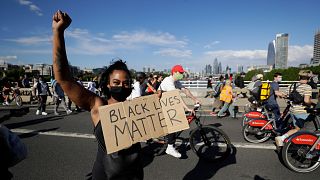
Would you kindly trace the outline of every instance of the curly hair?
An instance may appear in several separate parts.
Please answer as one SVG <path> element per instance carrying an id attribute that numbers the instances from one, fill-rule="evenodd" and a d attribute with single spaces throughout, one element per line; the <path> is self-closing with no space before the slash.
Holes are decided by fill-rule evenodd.
<path id="1" fill-rule="evenodd" d="M 118 60 L 113 60 L 111 61 L 109 66 L 100 74 L 99 81 L 99 86 L 101 89 L 104 95 L 105 95 L 108 97 L 110 97 L 108 91 L 109 93 L 107 85 L 110 83 L 110 76 L 113 72 L 113 71 L 117 70 L 121 70 L 125 71 L 128 75 L 130 83 L 131 86 L 132 82 L 132 76 L 129 69 L 128 68 L 125 61 L 124 61 L 120 59 L 116 59 Z"/>

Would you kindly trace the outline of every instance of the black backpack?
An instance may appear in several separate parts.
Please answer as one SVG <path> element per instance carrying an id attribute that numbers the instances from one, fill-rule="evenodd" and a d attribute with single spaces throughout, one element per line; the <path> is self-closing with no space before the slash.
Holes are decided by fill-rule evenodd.
<path id="1" fill-rule="evenodd" d="M 289 91 L 289 98 L 293 103 L 294 104 L 300 104 L 304 102 L 304 98 L 303 95 L 302 95 L 297 91 L 297 87 L 298 87 L 295 82 L 294 84 L 291 85 Z M 293 89 L 291 92 L 292 85 L 293 85 Z"/>

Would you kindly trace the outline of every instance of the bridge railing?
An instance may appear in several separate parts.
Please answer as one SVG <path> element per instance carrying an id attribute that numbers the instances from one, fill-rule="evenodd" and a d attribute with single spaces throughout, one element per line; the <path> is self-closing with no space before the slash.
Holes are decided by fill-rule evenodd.
<path id="1" fill-rule="evenodd" d="M 195 89 L 203 89 L 207 88 L 207 81 L 205 80 L 188 80 L 186 81 L 180 81 L 182 85 L 188 88 Z M 280 88 L 286 88 L 288 87 L 295 82 L 300 82 L 298 81 L 281 81 L 280 85 L 279 83 Z M 85 81 L 81 82 L 83 83 L 84 87 L 87 87 L 89 82 Z M 213 88 L 216 85 L 217 81 L 213 81 L 212 84 Z M 251 81 L 244 81 L 246 87 Z M 320 89 L 320 82 L 318 85 L 318 89 Z M 51 86 L 51 84 L 52 83 L 48 82 L 49 86 Z M 267 81 L 261 81 L 264 82 L 269 82 Z M 33 85 L 31 82 L 31 86 Z"/>
<path id="2" fill-rule="evenodd" d="M 202 89 L 207 88 L 207 81 L 203 80 L 189 80 L 187 81 L 179 81 L 183 84 L 182 85 L 188 88 Z M 279 83 L 280 88 L 287 88 L 292 84 L 295 82 L 300 82 L 298 81 L 281 81 L 280 85 Z M 244 81 L 246 87 L 251 81 Z M 213 84 L 213 88 L 214 86 L 217 82 L 218 81 L 213 81 L 212 86 Z M 320 88 L 320 84 L 318 84 L 318 89 Z M 261 81 L 264 82 L 269 82 L 267 81 Z"/>

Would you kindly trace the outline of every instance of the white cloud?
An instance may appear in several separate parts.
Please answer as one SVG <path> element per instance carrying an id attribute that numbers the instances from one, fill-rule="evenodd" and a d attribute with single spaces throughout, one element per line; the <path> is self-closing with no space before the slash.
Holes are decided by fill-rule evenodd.
<path id="1" fill-rule="evenodd" d="M 289 46 L 288 51 L 288 64 L 289 66 L 294 65 L 298 65 L 302 63 L 310 63 L 310 60 L 313 56 L 313 46 L 311 45 L 306 45 L 302 46 L 292 45 L 294 46 Z"/>
<path id="2" fill-rule="evenodd" d="M 221 59 L 251 59 L 262 59 L 267 57 L 267 51 L 265 50 L 220 50 L 218 51 L 211 51 L 205 52 L 205 55 L 211 57 Z"/>
<path id="3" fill-rule="evenodd" d="M 75 53 L 95 55 L 108 54 L 114 54 L 117 50 L 136 49 L 143 49 L 149 47 L 166 47 L 171 48 L 176 47 L 180 48 L 187 45 L 187 40 L 179 40 L 174 36 L 169 33 L 165 33 L 159 32 L 155 33 L 143 31 L 128 32 L 124 32 L 113 35 L 109 38 L 106 38 L 104 33 L 91 34 L 88 30 L 76 28 L 66 31 L 66 37 L 70 38 L 76 42 L 74 47 L 68 48 Z M 182 51 L 184 50 L 178 50 L 174 51 L 171 49 L 170 53 L 168 50 L 164 51 L 163 50 L 154 54 L 159 54 L 164 55 L 164 53 L 171 56 L 178 57 L 188 57 L 192 55 L 190 50 Z"/>
<path id="4" fill-rule="evenodd" d="M 38 16 L 42 16 L 43 15 L 40 8 L 33 3 L 33 2 L 26 0 L 19 0 L 20 5 L 28 6 L 31 11 L 36 13 Z"/>
<path id="5" fill-rule="evenodd" d="M 13 55 L 9 56 L 0 56 L 0 60 L 5 61 L 16 60 L 17 58 L 17 56 L 16 55 Z"/>
<path id="6" fill-rule="evenodd" d="M 25 0 L 19 0 L 19 3 L 22 5 L 28 5 L 32 4 L 32 2 Z"/>
<path id="7" fill-rule="evenodd" d="M 137 44 L 141 43 L 153 45 L 162 46 L 168 46 L 183 47 L 187 45 L 187 40 L 177 40 L 177 38 L 173 35 L 169 33 L 165 33 L 161 32 L 153 33 L 143 31 L 139 31 L 137 32 L 130 33 L 126 32 L 122 32 L 124 33 L 114 35 L 113 38 L 116 41 L 128 44 Z"/>
<path id="8" fill-rule="evenodd" d="M 164 49 L 154 52 L 154 54 L 158 54 L 162 56 L 167 56 L 179 58 L 190 58 L 192 55 L 192 51 L 190 50 L 181 50 L 169 48 L 165 49 Z"/>
<path id="9" fill-rule="evenodd" d="M 214 46 L 221 43 L 219 42 L 221 41 L 214 41 L 204 46 L 205 49 L 210 49 Z"/>
<path id="10" fill-rule="evenodd" d="M 166 48 L 159 51 L 154 54 L 158 54 L 176 57 L 189 57 L 192 55 L 191 50 L 178 50 L 183 48 L 187 44 L 187 40 L 179 40 L 174 36 L 169 33 L 165 33 L 159 32 L 156 33 L 143 31 L 128 32 L 124 32 L 113 35 L 108 39 L 104 33 L 91 33 L 88 29 L 72 28 L 66 31 L 65 35 L 67 43 L 67 48 L 69 52 L 78 54 L 95 55 L 100 55 L 113 54 L 121 50 L 130 50 L 137 49 L 144 50 L 147 48 Z M 12 39 L 4 39 L 7 41 L 13 42 L 24 45 L 47 45 L 51 43 L 52 39 L 52 35 L 40 35 L 38 36 L 24 37 Z M 36 53 L 36 51 L 29 49 L 25 51 L 28 51 Z"/>
<path id="11" fill-rule="evenodd" d="M 237 65 L 242 65 L 246 68 L 252 65 L 263 65 L 267 63 L 267 50 L 218 50 L 216 51 L 207 51 L 203 53 L 203 56 L 198 58 L 189 60 L 185 62 L 188 66 L 193 67 L 200 67 L 196 70 L 202 70 L 206 64 L 212 64 L 216 57 L 220 63 L 221 62 L 223 67 L 229 65 L 234 70 L 236 70 Z M 313 55 L 313 45 L 305 45 L 301 46 L 297 45 L 293 45 L 288 47 L 288 66 L 296 66 L 302 63 L 309 63 L 310 59 Z"/>
<path id="12" fill-rule="evenodd" d="M 67 31 L 66 32 L 66 38 L 71 38 L 69 39 L 76 42 L 72 44 L 74 45 L 72 46 L 68 46 L 68 50 L 70 50 L 70 52 L 78 54 L 95 55 L 109 54 L 113 54 L 116 49 L 119 48 L 118 44 L 113 44 L 111 40 L 105 38 L 103 34 L 99 33 L 97 35 L 93 34 L 91 34 L 87 29 L 83 29 L 78 28 L 74 29 L 71 29 Z"/>
<path id="13" fill-rule="evenodd" d="M 31 37 L 25 37 L 13 39 L 4 39 L 7 41 L 15 42 L 20 44 L 27 45 L 37 45 L 41 44 L 40 45 L 44 43 L 48 44 L 51 43 L 51 39 L 53 39 L 49 36 L 33 36 Z"/>

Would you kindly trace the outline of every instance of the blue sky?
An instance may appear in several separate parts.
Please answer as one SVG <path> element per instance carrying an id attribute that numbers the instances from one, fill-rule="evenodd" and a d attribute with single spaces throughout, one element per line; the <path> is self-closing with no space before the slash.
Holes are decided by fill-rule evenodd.
<path id="1" fill-rule="evenodd" d="M 206 64 L 212 64 L 215 57 L 222 62 L 223 67 L 228 65 L 235 69 L 237 64 L 245 66 L 259 64 L 266 64 L 268 43 L 274 39 L 277 33 L 289 33 L 289 66 L 295 66 L 301 63 L 308 63 L 313 55 L 313 44 L 315 31 L 320 29 L 320 1 L 316 0 L 297 1 L 289 0 L 226 0 L 222 1 L 206 0 L 114 0 L 80 0 L 76 1 L 56 0 L 49 1 L 39 0 L 2 0 L 0 4 L 2 20 L 0 22 L 0 61 L 22 64 L 33 63 L 52 63 L 51 21 L 53 13 L 59 9 L 68 13 L 73 21 L 65 34 L 68 57 L 71 64 L 77 66 L 91 68 L 101 67 L 108 64 L 114 58 L 120 58 L 126 60 L 130 68 L 141 70 L 145 66 L 159 70 L 168 69 L 177 64 L 181 64 L 192 71 L 201 71 Z"/>

